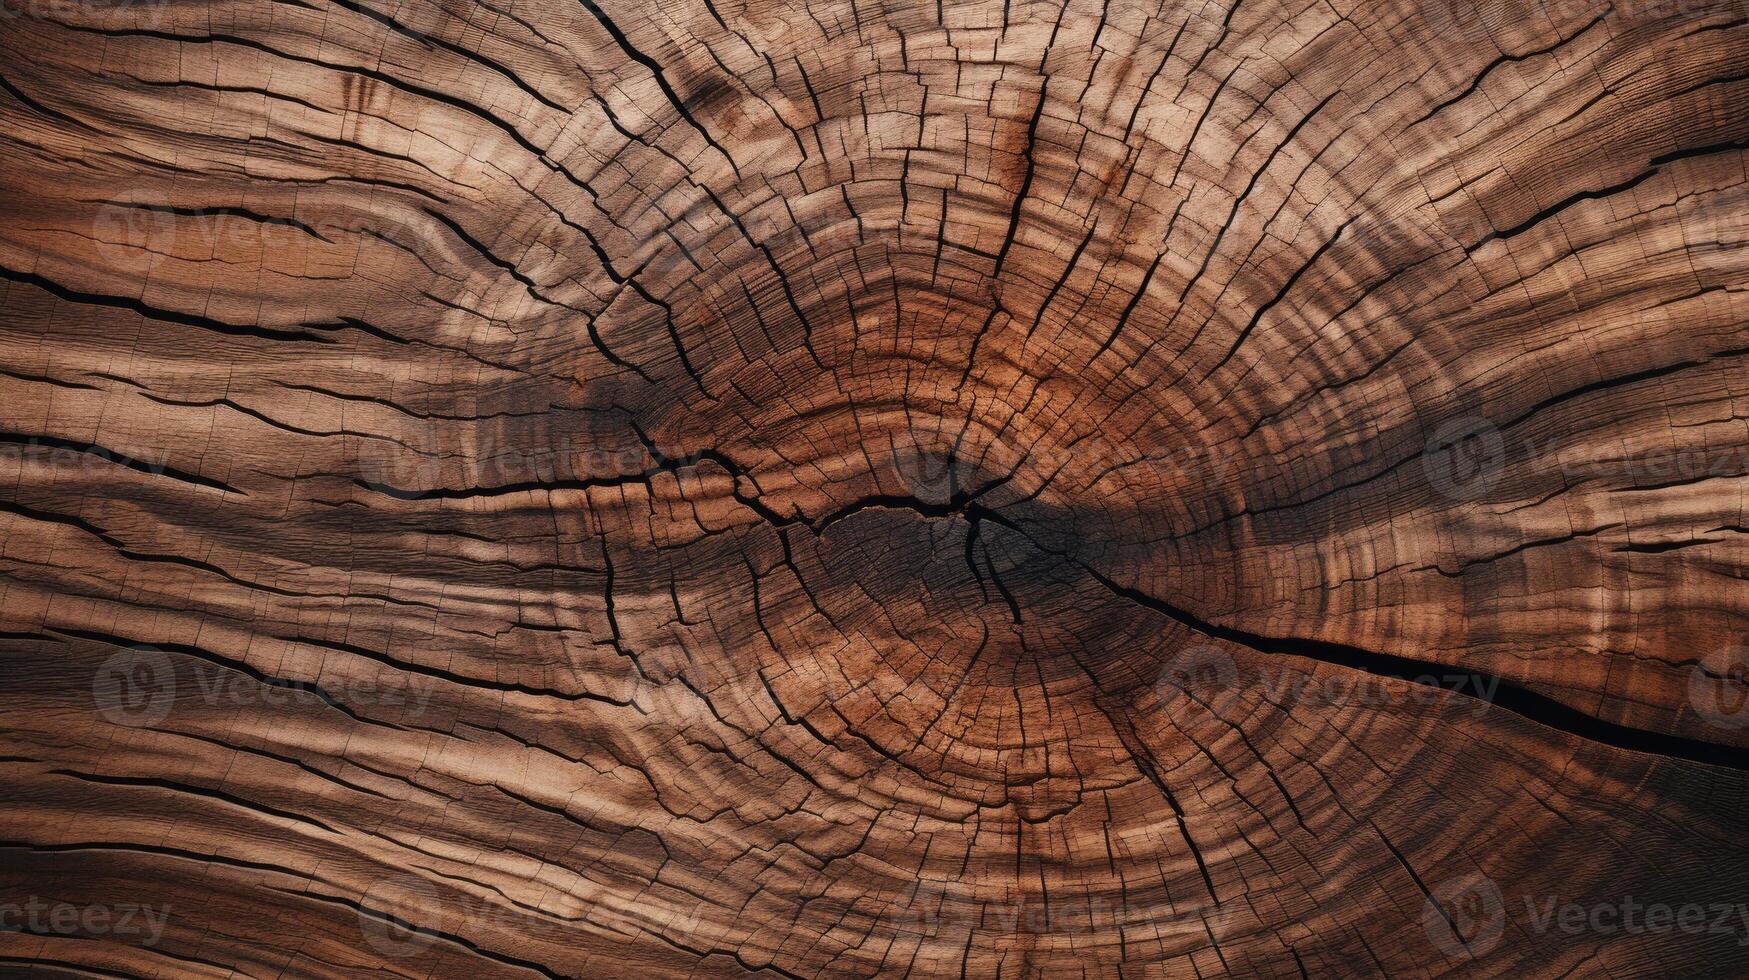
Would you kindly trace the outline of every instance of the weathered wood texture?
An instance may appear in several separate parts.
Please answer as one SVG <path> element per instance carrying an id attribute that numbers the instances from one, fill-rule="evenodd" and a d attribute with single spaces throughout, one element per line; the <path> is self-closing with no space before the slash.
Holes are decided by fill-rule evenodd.
<path id="1" fill-rule="evenodd" d="M 735 976 L 1669 975 L 1749 973 L 1749 723 L 1743 640 L 1749 616 L 1749 9 L 1735 0 L 1190 0 L 281 0 L 6 0 L 0 91 L 0 499 L 1 653 L 0 970 L 162 976 Z"/>

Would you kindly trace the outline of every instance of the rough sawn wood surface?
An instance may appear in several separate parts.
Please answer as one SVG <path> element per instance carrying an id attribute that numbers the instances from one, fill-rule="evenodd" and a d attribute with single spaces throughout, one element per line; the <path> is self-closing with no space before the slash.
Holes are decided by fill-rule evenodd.
<path id="1" fill-rule="evenodd" d="M 0 26 L 0 775 L 0 970 L 99 976 L 999 976 L 1740 976 L 1749 971 L 1749 734 L 1744 639 L 1749 603 L 1749 8 L 1737 0 L 1166 0 L 219 0 L 7 0 Z"/>

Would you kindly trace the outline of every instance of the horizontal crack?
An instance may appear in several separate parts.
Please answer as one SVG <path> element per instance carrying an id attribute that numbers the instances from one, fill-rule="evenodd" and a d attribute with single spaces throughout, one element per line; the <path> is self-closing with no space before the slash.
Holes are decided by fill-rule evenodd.
<path id="1" fill-rule="evenodd" d="M 1498 675 L 1325 641 L 1293 637 L 1274 637 L 1216 624 L 1139 590 L 1123 586 L 1070 556 L 1062 555 L 1111 592 L 1161 614 L 1200 633 L 1265 653 L 1295 656 L 1453 692 L 1458 695 L 1496 705 L 1549 728 L 1590 741 L 1625 750 L 1749 772 L 1749 749 L 1622 725 L 1606 721 Z M 1490 697 L 1480 698 L 1469 691 L 1493 691 Z M 1443 675 L 1428 674 L 1430 668 L 1444 668 Z"/>
<path id="2" fill-rule="evenodd" d="M 1071 555 L 1042 545 L 1011 520 L 983 505 L 968 501 L 962 508 L 910 507 L 927 518 L 963 513 L 969 521 L 989 520 L 1015 531 L 1041 551 L 1074 564 L 1107 590 L 1204 635 L 1264 653 L 1294 656 L 1433 688 L 1506 709 L 1536 723 L 1585 740 L 1633 752 L 1749 772 L 1749 747 L 1733 746 L 1609 722 L 1500 675 L 1322 640 L 1264 635 L 1218 624 L 1142 591 L 1122 585 Z M 1493 692 L 1480 698 L 1475 692 Z"/>

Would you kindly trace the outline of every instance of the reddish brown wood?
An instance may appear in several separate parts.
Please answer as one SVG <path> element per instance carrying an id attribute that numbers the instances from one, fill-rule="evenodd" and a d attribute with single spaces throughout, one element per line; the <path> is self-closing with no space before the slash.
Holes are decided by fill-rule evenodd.
<path id="1" fill-rule="evenodd" d="M 1740 0 L 1131 3 L 1127 0 L 478 0 L 5 0 L 0 137 L 0 562 L 5 692 L 0 698 L 0 971 L 137 976 L 1001 976 L 1733 976 L 1747 973 L 1749 434 L 1749 11 Z"/>

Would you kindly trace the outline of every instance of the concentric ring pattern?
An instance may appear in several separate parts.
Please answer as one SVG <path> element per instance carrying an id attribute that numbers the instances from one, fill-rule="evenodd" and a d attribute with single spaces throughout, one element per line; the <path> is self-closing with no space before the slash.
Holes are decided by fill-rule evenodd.
<path id="1" fill-rule="evenodd" d="M 5 0 L 0 225 L 0 544 L 6 684 L 0 964 L 118 975 L 697 976 L 1740 975 L 1749 968 L 1745 668 L 1749 587 L 1749 10 L 1740 2 L 1124 0 L 225 0 Z"/>

